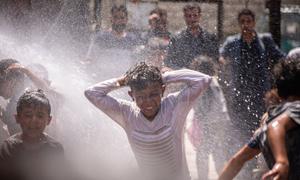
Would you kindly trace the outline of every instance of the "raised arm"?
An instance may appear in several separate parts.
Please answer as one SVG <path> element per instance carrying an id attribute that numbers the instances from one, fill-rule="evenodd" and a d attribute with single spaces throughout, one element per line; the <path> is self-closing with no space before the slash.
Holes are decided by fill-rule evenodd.
<path id="1" fill-rule="evenodd" d="M 46 81 L 40 78 L 35 74 L 27 68 L 22 65 L 18 63 L 16 63 L 12 65 L 8 68 L 8 70 L 13 71 L 19 71 L 27 76 L 34 84 L 36 86 L 47 92 L 48 91 L 52 91 Z"/>
<path id="2" fill-rule="evenodd" d="M 165 84 L 180 82 L 186 84 L 186 87 L 185 87 L 178 93 L 171 95 L 170 98 L 174 99 L 175 107 L 174 111 L 176 118 L 175 123 L 176 121 L 176 126 L 181 130 L 184 126 L 188 112 L 190 111 L 195 102 L 197 98 L 209 85 L 211 81 L 211 77 L 202 73 L 196 71 L 185 69 L 181 69 L 183 70 L 170 71 L 163 74 L 163 80 Z"/>
<path id="3" fill-rule="evenodd" d="M 180 92 L 179 100 L 182 101 L 187 102 L 191 102 L 191 103 L 208 87 L 210 83 L 212 78 L 208 75 L 195 71 L 187 69 L 180 69 L 182 70 L 169 71 L 164 73 L 163 76 L 163 80 L 165 84 L 181 82 L 185 83 L 188 86 Z"/>
<path id="4" fill-rule="evenodd" d="M 125 126 L 125 122 L 124 115 L 127 111 L 126 112 L 125 108 L 128 107 L 124 101 L 119 100 L 108 95 L 108 93 L 121 87 L 124 86 L 124 79 L 122 76 L 121 78 L 117 78 L 104 81 L 94 85 L 85 90 L 85 95 L 88 100 L 98 108 L 123 127 Z"/>

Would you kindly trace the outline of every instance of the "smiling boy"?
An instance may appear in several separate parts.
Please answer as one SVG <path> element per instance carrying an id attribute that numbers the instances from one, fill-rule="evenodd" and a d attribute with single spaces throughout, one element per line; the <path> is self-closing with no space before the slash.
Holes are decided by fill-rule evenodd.
<path id="1" fill-rule="evenodd" d="M 64 152 L 62 145 L 43 132 L 51 120 L 51 109 L 49 101 L 42 91 L 41 89 L 36 91 L 26 91 L 19 99 L 17 105 L 17 113 L 15 116 L 17 123 L 21 125 L 22 132 L 15 134 L 6 140 L 1 147 L 0 152 L 0 179 L 27 180 L 38 180 L 36 179 L 51 180 L 58 179 L 61 172 L 59 170 L 62 164 Z"/>
<path id="2" fill-rule="evenodd" d="M 97 84 L 91 87 L 85 91 L 86 97 L 96 106 L 122 127 L 125 131 L 138 164 L 146 179 L 165 180 L 171 179 L 174 180 L 189 180 L 190 176 L 188 170 L 183 144 L 184 125 L 186 120 L 186 116 L 192 107 L 196 99 L 208 86 L 211 80 L 210 76 L 201 73 L 186 69 L 167 72 L 162 75 L 158 68 L 144 63 L 140 63 L 128 71 L 125 76 L 104 81 Z M 130 86 L 129 94 L 132 98 L 133 102 L 115 98 L 107 94 L 111 91 L 125 86 Z M 167 83 L 184 82 L 187 86 L 178 92 L 170 94 L 166 97 L 162 97 Z"/>

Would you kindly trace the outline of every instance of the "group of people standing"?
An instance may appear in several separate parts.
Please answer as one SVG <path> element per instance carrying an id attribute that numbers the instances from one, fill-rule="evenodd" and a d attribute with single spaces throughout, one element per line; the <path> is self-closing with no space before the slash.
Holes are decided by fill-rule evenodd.
<path id="1" fill-rule="evenodd" d="M 201 10 L 199 4 L 187 4 L 183 9 L 184 18 L 187 27 L 177 35 L 172 36 L 167 27 L 167 11 L 159 8 L 152 10 L 149 15 L 149 30 L 143 33 L 127 32 L 126 27 L 128 19 L 128 13 L 125 6 L 114 6 L 111 10 L 111 30 L 98 32 L 93 39 L 95 45 L 102 49 L 116 48 L 133 50 L 137 46 L 141 45 L 145 48 L 140 52 L 145 57 L 136 56 L 144 61 L 131 68 L 122 76 L 100 82 L 88 88 L 84 93 L 88 100 L 107 115 L 124 129 L 141 171 L 142 178 L 153 180 L 191 180 L 188 169 L 183 147 L 184 143 L 185 124 L 189 111 L 194 108 L 192 127 L 188 131 L 191 142 L 196 146 L 198 174 L 199 179 L 208 179 L 208 155 L 212 153 L 220 179 L 233 179 L 246 162 L 262 151 L 270 170 L 265 172 L 264 178 L 272 177 L 282 179 L 297 179 L 299 166 L 297 153 L 300 146 L 295 137 L 299 134 L 299 91 L 300 56 L 292 55 L 287 58 L 274 42 L 270 34 L 260 34 L 255 31 L 255 15 L 250 9 L 243 9 L 236 17 L 241 30 L 240 34 L 228 37 L 219 49 L 219 43 L 216 36 L 208 32 L 200 26 Z M 21 127 L 21 132 L 5 141 L 0 152 L 0 168 L 8 173 L 0 174 L 7 177 L 24 166 L 19 166 L 18 161 L 23 159 L 26 154 L 39 151 L 45 151 L 50 154 L 54 151 L 60 156 L 63 151 L 59 143 L 55 142 L 44 134 L 44 129 L 51 121 L 49 101 L 41 90 L 25 92 L 18 101 L 16 118 Z M 48 91 L 48 86 L 30 71 L 19 65 L 17 61 L 5 60 L 6 64 L 1 65 L 0 93 L 2 97 L 10 98 L 18 78 L 24 75 L 36 82 L 38 87 Z M 131 101 L 116 98 L 108 93 L 125 86 L 129 86 L 129 94 Z M 265 95 L 271 88 L 278 97 L 278 103 L 267 106 Z M 253 179 L 251 170 L 256 166 L 254 162 L 240 178 L 245 179 Z M 168 89 L 169 84 L 179 83 L 185 84 L 179 87 Z M 230 158 L 239 148 L 243 148 L 236 154 Z M 265 112 L 264 121 L 260 120 Z M 271 72 L 277 63 L 274 73 Z M 42 159 L 44 163 L 50 159 Z M 175 90 L 171 93 L 164 93 Z M 9 169 L 10 166 L 16 169 Z"/>

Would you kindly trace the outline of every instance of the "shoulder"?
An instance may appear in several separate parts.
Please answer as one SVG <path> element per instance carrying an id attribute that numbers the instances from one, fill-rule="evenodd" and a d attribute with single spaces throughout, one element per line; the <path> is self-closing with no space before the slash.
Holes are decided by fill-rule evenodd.
<path id="1" fill-rule="evenodd" d="M 55 149 L 62 152 L 64 151 L 63 146 L 63 145 L 52 137 L 45 133 L 44 132 L 45 139 L 48 145 L 53 149 Z"/>
<path id="2" fill-rule="evenodd" d="M 16 134 L 12 136 L 5 140 L 1 146 L 0 153 L 0 160 L 8 159 L 15 155 L 16 153 L 22 149 L 22 140 L 20 138 L 20 134 Z"/>
<path id="3" fill-rule="evenodd" d="M 217 41 L 217 37 L 215 33 L 211 33 L 203 29 L 202 30 L 203 36 L 206 40 L 213 41 Z"/>
<path id="4" fill-rule="evenodd" d="M 273 39 L 271 34 L 269 33 L 258 33 L 257 35 L 259 38 L 260 39 L 265 43 L 266 42 L 271 43 L 269 42 L 273 42 Z"/>
<path id="5" fill-rule="evenodd" d="M 111 32 L 109 31 L 100 31 L 95 35 L 95 39 L 97 40 L 102 39 L 106 39 L 111 36 Z"/>
<path id="6" fill-rule="evenodd" d="M 236 41 L 237 43 L 240 38 L 240 34 L 236 34 L 236 35 L 229 36 L 225 39 L 224 44 L 228 44 L 227 45 L 236 43 Z"/>
<path id="7" fill-rule="evenodd" d="M 300 101 L 295 101 L 293 102 L 288 104 L 287 111 L 286 111 L 289 117 L 293 120 L 299 125 L 300 125 Z"/>
<path id="8" fill-rule="evenodd" d="M 187 33 L 186 29 L 184 29 L 182 30 L 177 32 L 173 35 L 171 37 L 173 40 L 178 41 L 183 39 L 187 37 Z"/>

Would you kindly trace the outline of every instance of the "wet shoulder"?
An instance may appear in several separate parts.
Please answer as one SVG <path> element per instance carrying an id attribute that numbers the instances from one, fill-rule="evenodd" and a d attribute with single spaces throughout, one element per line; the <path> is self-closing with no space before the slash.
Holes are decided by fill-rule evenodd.
<path id="1" fill-rule="evenodd" d="M 62 144 L 55 139 L 49 135 L 45 133 L 44 132 L 45 140 L 48 146 L 52 149 L 56 149 L 57 151 L 62 152 L 64 151 L 63 146 Z"/>
<path id="2" fill-rule="evenodd" d="M 271 108 L 268 113 L 269 114 L 269 118 L 267 122 L 269 122 L 274 119 L 278 116 L 284 113 L 288 113 L 286 114 L 298 124 L 300 124 L 300 101 L 295 101 L 293 102 L 289 102 L 283 103 Z"/>

